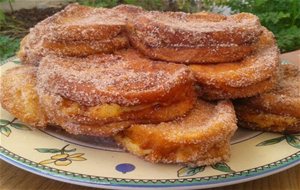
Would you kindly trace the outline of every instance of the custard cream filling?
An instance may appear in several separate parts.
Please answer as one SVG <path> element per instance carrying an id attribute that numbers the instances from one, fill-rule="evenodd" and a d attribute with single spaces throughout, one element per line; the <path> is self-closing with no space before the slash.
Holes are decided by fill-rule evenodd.
<path id="1" fill-rule="evenodd" d="M 291 126 L 295 125 L 298 121 L 297 118 L 294 117 L 277 115 L 273 114 L 264 113 L 262 114 L 250 114 L 244 115 L 243 114 L 242 119 L 248 122 L 257 123 L 260 127 L 264 128 L 268 128 L 276 125 L 277 126 Z"/>
<path id="2" fill-rule="evenodd" d="M 89 117 L 91 117 L 97 119 L 101 119 L 120 116 L 122 113 L 147 109 L 147 108 L 152 107 L 158 103 L 146 104 L 147 105 L 130 106 L 132 107 L 121 106 L 117 104 L 103 104 L 95 106 L 89 107 L 82 106 L 75 102 L 72 102 L 65 100 L 63 104 L 62 109 L 63 113 L 64 113 L 68 115 L 83 115 Z"/>

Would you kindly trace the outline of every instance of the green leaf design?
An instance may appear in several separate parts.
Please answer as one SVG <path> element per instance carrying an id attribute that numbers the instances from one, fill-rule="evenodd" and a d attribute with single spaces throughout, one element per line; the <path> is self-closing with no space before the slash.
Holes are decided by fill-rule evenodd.
<path id="1" fill-rule="evenodd" d="M 264 146 L 276 144 L 284 140 L 285 138 L 285 136 L 280 136 L 282 137 L 279 137 L 272 139 L 267 140 L 260 143 L 255 146 Z"/>
<path id="2" fill-rule="evenodd" d="M 183 177 L 192 176 L 200 172 L 204 171 L 205 167 L 205 166 L 192 167 L 186 166 L 184 167 L 183 167 L 177 171 L 177 176 L 179 177 Z"/>
<path id="3" fill-rule="evenodd" d="M 212 168 L 222 172 L 230 173 L 235 171 L 233 170 L 225 163 L 217 163 L 211 166 Z"/>
<path id="4" fill-rule="evenodd" d="M 286 140 L 288 144 L 296 148 L 300 149 L 300 139 L 297 137 L 293 135 L 286 135 Z"/>
<path id="5" fill-rule="evenodd" d="M 19 123 L 13 123 L 9 125 L 17 129 L 22 130 L 32 130 L 27 126 L 26 125 Z"/>
<path id="6" fill-rule="evenodd" d="M 38 148 L 34 149 L 41 153 L 58 153 L 62 151 L 59 149 L 45 148 Z"/>
<path id="7" fill-rule="evenodd" d="M 76 148 L 75 148 L 68 150 L 64 150 L 64 152 L 75 152 L 76 150 Z"/>
<path id="8" fill-rule="evenodd" d="M 11 129 L 5 126 L 3 126 L 0 128 L 0 132 L 4 135 L 8 137 L 11 133 Z"/>
<path id="9" fill-rule="evenodd" d="M 2 119 L 0 119 L 0 126 L 5 126 L 10 123 L 10 121 Z"/>

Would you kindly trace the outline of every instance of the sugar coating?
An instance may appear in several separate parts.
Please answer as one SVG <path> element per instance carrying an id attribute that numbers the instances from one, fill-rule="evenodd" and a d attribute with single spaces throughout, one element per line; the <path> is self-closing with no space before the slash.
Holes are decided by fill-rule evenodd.
<path id="1" fill-rule="evenodd" d="M 246 87 L 258 83 L 276 75 L 278 71 L 279 63 L 279 51 L 275 43 L 274 35 L 266 29 L 264 29 L 259 41 L 256 45 L 256 51 L 251 55 L 238 62 L 226 63 L 213 64 L 191 65 L 190 67 L 199 83 L 207 85 L 210 85 L 221 88 L 224 86 L 235 87 Z"/>
<path id="2" fill-rule="evenodd" d="M 79 41 L 54 41 L 45 39 L 42 45 L 46 50 L 48 53 L 46 54 L 52 54 L 68 56 L 86 56 L 94 54 L 106 53 L 110 53 L 119 49 L 125 48 L 128 46 L 128 42 L 126 37 L 122 36 L 117 36 L 113 38 L 108 40 L 99 40 L 89 41 L 85 40 Z"/>
<path id="3" fill-rule="evenodd" d="M 216 105 L 200 100 L 198 102 L 193 110 L 186 117 L 180 118 L 174 121 L 168 122 L 163 122 L 157 125 L 153 124 L 135 125 L 131 126 L 134 128 L 136 127 L 147 128 L 146 130 L 150 133 L 156 133 L 161 135 L 166 141 L 176 143 L 192 144 L 201 143 L 205 144 L 205 142 L 217 140 L 218 141 L 236 129 L 236 120 L 233 108 L 231 104 L 225 101 L 221 101 Z M 218 133 L 209 137 L 208 136 L 212 133 Z"/>
<path id="4" fill-rule="evenodd" d="M 236 119 L 233 107 L 231 103 L 227 101 L 221 101 L 215 104 L 199 100 L 198 101 L 193 110 L 185 117 L 174 121 L 157 124 L 132 125 L 132 126 L 116 136 L 116 141 L 119 143 L 132 153 L 142 157 L 151 162 L 174 163 L 183 163 L 191 165 L 203 165 L 210 164 L 228 159 L 229 153 L 229 142 L 231 137 L 237 128 L 236 123 Z M 172 149 L 171 153 L 165 151 L 170 149 Z M 137 148 L 132 148 L 133 146 Z"/>
<path id="5" fill-rule="evenodd" d="M 204 47 L 208 46 L 215 47 L 230 47 L 245 43 L 252 43 L 256 41 L 258 36 L 261 32 L 261 26 L 258 18 L 252 14 L 246 13 L 242 13 L 226 17 L 210 13 L 192 14 L 177 12 L 176 13 L 170 12 L 163 13 L 154 11 L 148 13 L 142 14 L 135 19 L 130 21 L 131 25 L 135 30 L 138 37 L 151 47 Z M 217 18 L 213 20 L 209 17 L 214 17 Z"/>
<path id="6" fill-rule="evenodd" d="M 242 101 L 254 108 L 261 109 L 269 113 L 273 113 L 275 114 L 292 116 L 300 119 L 300 63 L 293 63 L 291 64 L 285 64 L 280 65 L 278 82 L 274 89 L 265 93 L 259 95 Z"/>
<path id="7" fill-rule="evenodd" d="M 0 96 L 1 106 L 21 121 L 33 126 L 38 127 L 45 127 L 47 123 L 47 119 L 44 111 L 39 105 L 39 101 L 38 96 L 36 90 L 36 72 L 37 68 L 32 66 L 22 66 L 16 67 L 10 69 L 5 72 L 1 78 L 1 91 Z"/>
<path id="8" fill-rule="evenodd" d="M 118 55 L 108 54 L 100 56 L 92 56 L 85 58 L 68 57 L 68 58 L 51 55 L 44 57 L 41 62 L 38 71 L 38 85 L 39 89 L 43 89 L 80 103 L 80 104 L 90 106 L 106 103 L 116 103 L 122 105 L 138 105 L 147 96 L 155 96 L 157 101 L 164 97 L 170 90 L 191 81 L 191 75 L 186 66 L 168 63 L 162 63 L 143 58 L 134 51 L 128 51 L 118 52 Z"/>
<path id="9" fill-rule="evenodd" d="M 227 17 L 210 13 L 199 13 L 195 14 L 147 12 L 138 7 L 130 6 L 119 6 L 112 9 L 96 8 L 85 7 L 77 4 L 73 4 L 68 6 L 62 11 L 44 20 L 31 29 L 30 36 L 36 39 L 28 38 L 28 44 L 24 46 L 26 58 L 28 58 L 23 61 L 37 65 L 41 58 L 47 54 L 66 55 L 70 55 L 68 48 L 62 49 L 57 49 L 50 51 L 49 48 L 45 48 L 45 41 L 51 41 L 76 47 L 76 42 L 78 42 L 78 49 L 83 48 L 81 52 L 80 51 L 74 56 L 85 56 L 98 53 L 108 53 L 124 47 L 122 45 L 110 47 L 105 46 L 107 40 L 111 40 L 121 35 L 130 33 L 128 30 L 133 23 L 137 37 L 142 42 L 151 47 L 165 47 L 175 49 L 183 58 L 179 61 L 186 63 L 195 60 L 199 61 L 199 57 L 204 55 L 197 55 L 197 53 L 208 51 L 211 56 L 217 56 L 218 52 L 224 51 L 224 60 L 240 60 L 242 56 L 251 53 L 251 45 L 256 42 L 261 31 L 261 27 L 257 17 L 251 14 L 243 13 Z M 190 48 L 207 48 L 205 49 L 192 52 L 194 59 L 187 58 L 188 54 Z M 238 48 L 245 48 L 244 53 L 232 54 Z M 212 59 L 212 62 L 221 62 L 223 59 Z M 82 45 L 81 41 L 86 41 L 85 46 Z M 102 42 L 104 47 L 99 46 Z M 227 56 L 232 53 L 231 57 Z"/>
<path id="10" fill-rule="evenodd" d="M 143 12 L 143 8 L 126 5 L 121 5 L 111 9 L 85 7 L 75 3 L 68 5 L 65 9 L 42 21 L 34 27 L 30 29 L 30 33 L 26 36 L 21 44 L 19 55 L 22 62 L 26 64 L 38 65 L 40 60 L 46 55 L 51 54 L 60 55 L 83 56 L 100 53 L 109 53 L 118 49 L 127 47 L 128 43 L 127 38 L 124 34 L 124 26 L 128 19 L 134 17 L 135 15 Z M 72 51 L 78 46 L 75 53 L 69 53 Z"/>
<path id="11" fill-rule="evenodd" d="M 201 97 L 207 100 L 216 100 L 229 99 L 233 99 L 251 97 L 271 90 L 275 86 L 277 81 L 277 77 L 275 73 L 274 76 L 271 77 L 267 79 L 245 87 L 232 87 L 226 86 L 216 87 L 212 85 L 201 85 L 200 92 Z"/>
<path id="12" fill-rule="evenodd" d="M 278 84 L 274 90 L 268 93 L 270 93 L 290 96 L 291 97 L 300 98 L 300 64 L 298 63 L 294 63 L 296 64 L 291 64 L 281 65 L 280 72 L 280 76 Z"/>
<path id="13" fill-rule="evenodd" d="M 256 16 L 244 13 L 227 17 L 205 13 L 192 14 L 180 13 L 164 13 L 152 12 L 146 13 L 140 8 L 128 6 L 120 6 L 113 9 L 94 8 L 84 7 L 74 3 L 62 11 L 43 21 L 31 30 L 24 47 L 25 54 L 30 61 L 40 65 L 37 69 L 37 92 L 42 106 L 47 107 L 47 114 L 54 124 L 59 124 L 70 133 L 79 134 L 85 133 L 90 135 L 108 132 L 114 134 L 133 124 L 134 121 L 108 123 L 88 123 L 92 119 L 86 118 L 73 119 L 73 115 L 68 118 L 64 117 L 64 113 L 57 111 L 63 100 L 70 100 L 85 106 L 94 106 L 107 103 L 113 103 L 124 106 L 143 105 L 143 103 L 156 102 L 168 97 L 172 98 L 169 93 L 179 86 L 191 84 L 192 77 L 186 66 L 149 60 L 141 56 L 132 50 L 116 51 L 112 54 L 90 56 L 81 58 L 75 57 L 62 57 L 67 53 L 63 51 L 52 51 L 45 47 L 45 41 L 52 42 L 59 42 L 66 46 L 83 44 L 87 45 L 85 49 L 106 49 L 105 43 L 124 35 L 128 32 L 128 28 L 133 27 L 138 39 L 150 47 L 175 48 L 179 53 L 182 49 L 209 48 L 210 52 L 217 52 L 223 48 L 236 48 L 249 47 L 256 43 L 263 29 Z M 215 104 L 199 100 L 195 108 L 185 117 L 169 122 L 163 122 L 159 124 L 133 125 L 129 130 L 139 129 L 145 132 L 136 135 L 147 135 L 158 138 L 164 142 L 161 147 L 153 147 L 162 149 L 166 142 L 177 146 L 178 150 L 175 160 L 163 157 L 159 153 L 147 154 L 148 159 L 168 163 L 180 163 L 191 162 L 197 165 L 210 164 L 226 160 L 229 155 L 229 141 L 236 128 L 236 118 L 231 104 L 227 101 L 222 101 Z M 266 48 L 258 47 L 259 56 L 253 55 L 244 59 L 254 63 L 248 67 L 235 71 L 225 71 L 228 75 L 241 77 L 227 79 L 226 85 L 234 88 L 247 87 L 254 84 L 269 80 L 275 74 L 278 55 L 278 50 L 274 44 Z M 227 78 L 217 74 L 206 81 L 209 86 L 219 84 L 218 77 Z M 286 93 L 294 94 L 298 92 L 291 85 Z M 281 83 L 285 88 L 288 84 Z M 196 152 L 191 151 L 197 146 Z M 87 56 L 83 52 L 80 56 Z M 188 58 L 182 62 L 189 62 Z"/>
<path id="14" fill-rule="evenodd" d="M 285 134 L 290 133 L 299 133 L 300 131 L 300 118 L 285 114 L 276 114 L 266 111 L 245 105 L 241 104 L 236 104 L 235 107 L 237 115 L 239 122 L 239 126 L 256 130 L 267 131 L 285 133 Z"/>
<path id="15" fill-rule="evenodd" d="M 117 35 L 121 32 L 122 27 L 124 27 L 125 21 L 116 11 L 110 9 L 100 8 L 95 8 L 83 6 L 75 3 L 75 4 L 68 5 L 65 9 L 44 20 L 36 25 L 32 30 L 39 30 L 43 32 L 48 39 L 57 40 L 61 39 L 66 40 L 81 40 L 86 39 L 90 40 L 94 39 L 99 40 L 107 39 L 113 37 Z"/>

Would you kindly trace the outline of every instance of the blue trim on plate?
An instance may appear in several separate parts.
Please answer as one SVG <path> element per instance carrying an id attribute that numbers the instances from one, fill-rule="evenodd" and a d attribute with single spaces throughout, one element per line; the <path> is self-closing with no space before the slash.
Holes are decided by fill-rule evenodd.
<path id="1" fill-rule="evenodd" d="M 276 171 L 280 172 L 283 169 L 287 169 L 293 166 L 300 164 L 300 160 L 297 159 L 286 164 L 283 164 L 275 168 L 269 168 L 262 169 L 261 173 L 256 173 L 250 174 L 246 176 L 237 176 L 229 178 L 224 178 L 224 180 L 218 178 L 218 181 L 196 182 L 190 184 L 158 185 L 147 184 L 143 185 L 112 184 L 113 183 L 95 183 L 91 181 L 87 180 L 75 180 L 71 178 L 68 178 L 58 174 L 54 175 L 48 172 L 43 172 L 44 170 L 31 167 L 5 155 L 1 153 L 0 158 L 7 162 L 12 164 L 20 168 L 22 168 L 28 171 L 45 177 L 49 177 L 58 181 L 74 183 L 80 185 L 88 185 L 86 186 L 92 185 L 92 187 L 127 187 L 136 188 L 140 187 L 144 188 L 161 187 L 167 188 L 174 187 L 182 187 L 187 186 L 191 187 L 195 186 L 196 187 L 208 185 L 215 185 L 222 183 L 222 185 L 226 185 L 223 183 L 227 183 L 227 185 L 234 184 L 230 182 L 240 183 L 242 179 L 243 182 L 252 180 L 258 178 L 263 175 L 263 176 L 267 176 L 266 174 L 270 175 L 276 172 L 272 171 Z M 299 151 L 292 155 L 300 153 Z M 181 178 L 184 180 L 187 178 Z M 174 180 L 179 180 L 177 179 L 171 179 Z M 243 171 L 248 171 L 247 169 Z M 165 180 L 170 180 L 169 178 Z M 285 158 L 280 160 L 287 159 Z M 276 163 L 276 161 L 272 163 Z M 215 187 L 217 186 L 210 186 Z M 262 167 L 264 166 L 259 166 Z"/>

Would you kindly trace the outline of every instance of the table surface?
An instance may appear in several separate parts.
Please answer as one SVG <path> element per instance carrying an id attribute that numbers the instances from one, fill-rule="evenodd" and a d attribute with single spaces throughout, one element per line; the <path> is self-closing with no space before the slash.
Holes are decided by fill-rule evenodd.
<path id="1" fill-rule="evenodd" d="M 20 169 L 14 166 L 8 164 L 1 160 L 0 161 L 0 189 L 3 190 L 66 190 L 70 189 L 75 190 L 86 190 L 94 188 L 83 187 L 79 186 L 56 181 L 42 177 L 36 175 Z M 253 189 L 274 190 L 278 189 L 283 190 L 300 190 L 300 164 L 294 167 L 287 170 L 271 176 L 248 182 L 224 187 L 216 188 L 212 188 L 215 190 L 249 190 Z M 284 53 L 281 57 L 286 60 L 292 62 L 300 62 L 300 50 L 289 53 L 285 54 Z"/>

